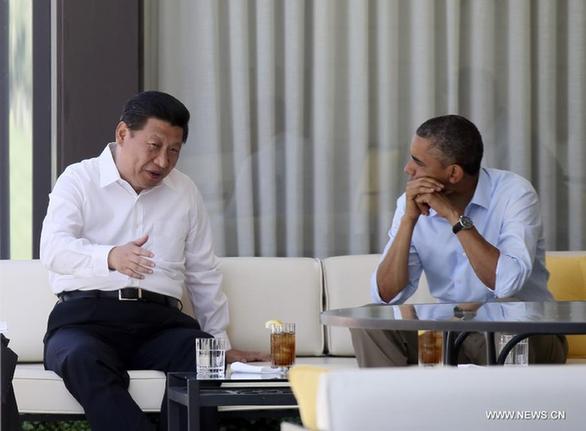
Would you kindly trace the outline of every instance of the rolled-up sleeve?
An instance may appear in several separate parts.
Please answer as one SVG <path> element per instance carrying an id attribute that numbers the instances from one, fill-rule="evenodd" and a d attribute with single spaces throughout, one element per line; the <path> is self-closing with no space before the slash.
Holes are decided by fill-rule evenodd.
<path id="1" fill-rule="evenodd" d="M 529 184 L 509 200 L 502 220 L 502 224 L 497 247 L 500 253 L 496 270 L 496 280 L 494 293 L 497 298 L 501 298 L 513 296 L 522 289 L 532 272 L 537 248 L 537 243 L 542 234 L 542 225 L 539 206 L 539 201 L 536 193 Z"/>

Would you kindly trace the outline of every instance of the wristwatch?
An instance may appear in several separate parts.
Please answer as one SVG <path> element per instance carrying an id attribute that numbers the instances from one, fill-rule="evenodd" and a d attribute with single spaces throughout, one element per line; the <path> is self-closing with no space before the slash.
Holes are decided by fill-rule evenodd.
<path id="1" fill-rule="evenodd" d="M 463 215 L 461 216 L 460 216 L 457 223 L 453 225 L 452 230 L 454 234 L 456 234 L 461 230 L 468 230 L 473 228 L 474 226 L 473 221 L 468 217 Z"/>

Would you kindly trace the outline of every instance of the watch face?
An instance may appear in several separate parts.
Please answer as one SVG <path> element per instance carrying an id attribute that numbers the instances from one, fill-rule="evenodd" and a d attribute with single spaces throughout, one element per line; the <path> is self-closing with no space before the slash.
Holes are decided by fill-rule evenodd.
<path id="1" fill-rule="evenodd" d="M 469 217 L 465 216 L 461 216 L 460 218 L 460 222 L 462 226 L 462 229 L 470 229 L 473 227 L 473 223 L 472 221 Z"/>

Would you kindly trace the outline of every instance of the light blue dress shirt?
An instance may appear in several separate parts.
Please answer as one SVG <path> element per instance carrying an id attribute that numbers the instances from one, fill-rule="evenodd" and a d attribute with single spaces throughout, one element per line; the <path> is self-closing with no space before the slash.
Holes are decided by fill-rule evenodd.
<path id="1" fill-rule="evenodd" d="M 417 289 L 421 271 L 425 271 L 431 295 L 441 302 L 476 302 L 493 301 L 499 298 L 513 297 L 525 301 L 541 301 L 552 300 L 552 295 L 547 289 L 548 272 L 545 266 L 545 255 L 543 233 L 538 197 L 533 187 L 527 180 L 512 172 L 484 168 L 480 170 L 479 179 L 473 198 L 465 210 L 465 215 L 472 219 L 476 228 L 483 237 L 500 251 L 496 272 L 495 290 L 488 289 L 476 276 L 458 239 L 453 233 L 451 224 L 432 209 L 428 216 L 420 216 L 415 227 L 410 248 L 408 265 L 409 281 L 405 288 L 388 303 L 396 304 L 405 302 Z M 406 201 L 404 193 L 398 200 L 391 228 L 388 234 L 390 238 L 383 253 L 384 257 L 392 244 L 405 210 Z M 385 303 L 379 295 L 375 271 L 371 279 L 371 297 L 374 302 Z"/>

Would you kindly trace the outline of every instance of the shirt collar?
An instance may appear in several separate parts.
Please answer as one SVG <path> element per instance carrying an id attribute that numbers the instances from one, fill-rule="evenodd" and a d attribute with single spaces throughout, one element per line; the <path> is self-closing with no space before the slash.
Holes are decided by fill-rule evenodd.
<path id="1" fill-rule="evenodd" d="M 171 177 L 175 168 L 162 180 L 162 181 L 160 185 L 156 186 L 155 188 L 159 187 L 162 185 L 164 185 L 168 187 L 173 190 L 177 190 L 176 185 L 172 178 Z"/>
<path id="2" fill-rule="evenodd" d="M 491 192 L 491 180 L 489 174 L 484 168 L 480 168 L 479 177 L 475 192 L 469 205 L 472 204 L 488 209 L 490 204 Z"/>
<path id="3" fill-rule="evenodd" d="M 99 157 L 100 177 L 100 187 L 104 188 L 113 183 L 119 180 L 122 180 L 114 159 L 114 153 L 116 150 L 117 143 L 113 142 L 108 144 Z M 176 191 L 176 185 L 171 178 L 172 170 L 162 181 L 161 183 L 153 188 L 154 189 L 164 185 Z"/>
<path id="4" fill-rule="evenodd" d="M 468 206 L 475 205 L 488 209 L 490 203 L 491 189 L 491 182 L 490 177 L 487 171 L 483 168 L 481 168 L 479 173 L 479 177 L 474 194 Z M 430 208 L 430 216 L 435 216 L 438 214 L 434 209 Z"/>
<path id="5" fill-rule="evenodd" d="M 113 154 L 116 147 L 116 143 L 112 142 L 107 145 L 99 157 L 100 183 L 100 187 L 104 188 L 105 187 L 121 179 L 120 175 L 115 163 Z"/>

